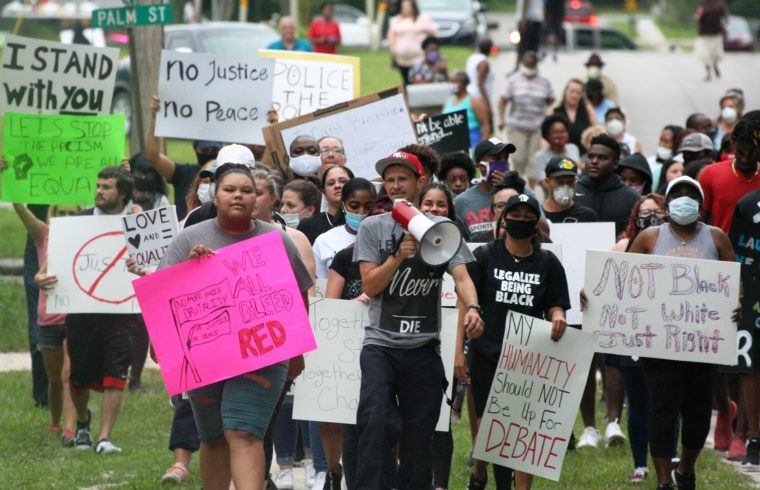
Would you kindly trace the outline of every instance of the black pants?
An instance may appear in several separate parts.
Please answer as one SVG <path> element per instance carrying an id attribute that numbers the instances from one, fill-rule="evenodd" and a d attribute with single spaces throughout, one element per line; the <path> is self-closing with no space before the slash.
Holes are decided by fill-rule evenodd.
<path id="1" fill-rule="evenodd" d="M 172 403 L 174 407 L 174 413 L 169 442 L 169 450 L 182 449 L 188 450 L 194 452 L 198 450 L 200 445 L 199 437 L 195 422 L 191 405 L 189 400 L 183 398 L 181 394 L 172 397 Z"/>
<path id="2" fill-rule="evenodd" d="M 439 415 L 444 388 L 447 384 L 441 359 L 434 344 L 412 349 L 402 349 L 367 345 L 362 348 L 360 359 L 362 374 L 360 397 L 357 415 L 357 424 L 359 435 L 356 490 L 387 490 L 393 488 L 400 490 L 417 490 L 429 488 L 432 480 L 431 441 Z M 396 482 L 391 482 L 392 449 L 395 441 L 399 441 L 399 464 L 396 474 Z"/>
<path id="3" fill-rule="evenodd" d="M 141 381 L 141 377 L 147 358 L 150 341 L 149 335 L 145 324 L 142 315 L 138 315 L 137 320 L 134 324 L 130 334 L 132 346 L 131 351 L 131 361 L 129 386 L 131 387 L 140 385 Z"/>
<path id="4" fill-rule="evenodd" d="M 680 413 L 682 422 L 681 439 L 682 446 L 686 449 L 698 450 L 702 448 L 709 432 L 712 404 L 712 390 L 714 365 L 700 363 L 673 361 L 659 359 L 643 358 L 641 362 L 644 370 L 649 398 L 649 443 L 652 457 L 667 458 L 672 457 L 676 436 L 675 428 Z"/>

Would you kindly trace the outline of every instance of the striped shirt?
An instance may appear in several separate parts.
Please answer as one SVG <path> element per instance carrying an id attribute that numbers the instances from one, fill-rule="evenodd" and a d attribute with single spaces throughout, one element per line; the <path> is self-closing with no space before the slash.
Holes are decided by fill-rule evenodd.
<path id="1" fill-rule="evenodd" d="M 553 89 L 548 79 L 540 76 L 529 78 L 518 72 L 509 77 L 506 90 L 503 97 L 509 104 L 505 122 L 507 127 L 523 131 L 533 131 L 539 129 L 546 115 L 547 109 L 554 98 Z"/>

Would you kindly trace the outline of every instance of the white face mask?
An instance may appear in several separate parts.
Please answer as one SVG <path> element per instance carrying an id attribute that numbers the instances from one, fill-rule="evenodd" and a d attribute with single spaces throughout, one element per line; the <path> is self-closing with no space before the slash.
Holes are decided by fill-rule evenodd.
<path id="1" fill-rule="evenodd" d="M 300 221 L 300 213 L 280 213 L 287 227 L 295 228 L 299 225 Z"/>
<path id="2" fill-rule="evenodd" d="M 663 161 L 671 160 L 673 152 L 671 148 L 661 147 L 663 146 L 658 146 L 656 150 L 656 154 L 659 159 Z"/>
<path id="3" fill-rule="evenodd" d="M 569 204 L 574 196 L 576 190 L 571 186 L 567 185 L 563 185 L 554 189 L 552 193 L 552 197 L 560 206 L 564 206 Z"/>
<path id="4" fill-rule="evenodd" d="M 458 93 L 458 85 L 455 83 L 450 83 L 449 82 L 448 87 L 450 94 L 454 95 Z"/>
<path id="5" fill-rule="evenodd" d="M 589 66 L 587 69 L 587 74 L 590 79 L 599 79 L 601 75 L 601 67 L 597 66 Z"/>
<path id="6" fill-rule="evenodd" d="M 537 69 L 535 68 L 530 68 L 524 65 L 521 65 L 520 68 L 521 73 L 525 76 L 529 78 L 535 77 L 537 74 Z"/>
<path id="7" fill-rule="evenodd" d="M 198 188 L 197 192 L 197 196 L 202 204 L 213 201 L 213 197 L 215 189 L 214 183 L 201 183 Z"/>
<path id="8" fill-rule="evenodd" d="M 621 120 L 617 119 L 612 119 L 606 123 L 606 129 L 609 135 L 613 136 L 618 136 L 624 133 L 625 129 L 625 125 Z"/>
<path id="9" fill-rule="evenodd" d="M 726 106 L 721 111 L 721 118 L 724 122 L 728 124 L 732 124 L 736 121 L 738 116 L 737 112 L 734 108 Z"/>
<path id="10" fill-rule="evenodd" d="M 317 172 L 321 165 L 321 160 L 319 156 L 305 154 L 298 157 L 292 158 L 290 160 L 290 166 L 294 173 L 300 176 L 305 177 L 313 176 Z"/>

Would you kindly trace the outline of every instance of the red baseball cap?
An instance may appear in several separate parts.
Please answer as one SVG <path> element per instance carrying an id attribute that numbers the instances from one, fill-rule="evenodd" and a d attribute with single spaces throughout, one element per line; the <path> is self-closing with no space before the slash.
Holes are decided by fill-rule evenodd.
<path id="1" fill-rule="evenodd" d="M 424 170 L 418 158 L 414 154 L 398 150 L 391 155 L 378 161 L 375 166 L 377 173 L 382 177 L 385 170 L 389 167 L 395 165 L 401 165 L 408 168 L 418 177 L 424 176 Z"/>

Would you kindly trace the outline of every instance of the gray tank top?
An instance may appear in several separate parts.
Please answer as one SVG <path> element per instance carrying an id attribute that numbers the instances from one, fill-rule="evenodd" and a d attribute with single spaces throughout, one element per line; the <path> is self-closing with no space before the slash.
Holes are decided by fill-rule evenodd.
<path id="1" fill-rule="evenodd" d="M 718 252 L 711 234 L 710 226 L 700 223 L 698 225 L 699 229 L 696 235 L 692 239 L 685 242 L 672 233 L 669 223 L 666 223 L 659 226 L 659 235 L 652 254 L 657 255 L 688 258 L 698 259 L 719 260 Z"/>

